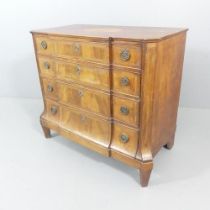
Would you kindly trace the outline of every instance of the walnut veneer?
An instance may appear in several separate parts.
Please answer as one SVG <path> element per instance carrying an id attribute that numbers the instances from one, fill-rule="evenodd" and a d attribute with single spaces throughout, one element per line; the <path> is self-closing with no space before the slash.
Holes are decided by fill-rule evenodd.
<path id="1" fill-rule="evenodd" d="M 167 28 L 137 27 L 99 26 L 91 25 L 73 25 L 64 27 L 42 30 L 32 31 L 35 50 L 45 108 L 40 119 L 45 136 L 49 138 L 51 129 L 68 138 L 86 147 L 102 154 L 119 160 L 140 170 L 140 180 L 142 186 L 147 186 L 153 165 L 153 158 L 163 145 L 170 149 L 173 146 L 179 98 L 186 34 L 187 29 Z"/>

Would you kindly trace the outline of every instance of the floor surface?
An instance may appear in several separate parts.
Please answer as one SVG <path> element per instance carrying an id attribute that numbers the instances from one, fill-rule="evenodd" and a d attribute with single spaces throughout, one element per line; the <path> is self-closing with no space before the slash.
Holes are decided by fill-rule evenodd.
<path id="1" fill-rule="evenodd" d="M 136 170 L 110 158 L 104 157 L 63 138 L 58 136 L 48 139 L 44 138 L 39 122 L 39 116 L 43 109 L 42 101 L 38 99 L 23 99 L 1 98 L 0 105 L 0 210 L 96 210 L 113 209 L 118 210 L 133 210 L 137 209 L 148 210 L 156 209 L 167 210 L 210 210 L 210 110 L 205 109 L 201 110 L 197 109 L 180 108 L 177 126 L 177 130 L 174 148 L 170 151 L 162 149 L 156 157 L 154 161 L 154 167 L 151 177 L 149 187 L 145 188 L 141 188 L 139 184 L 139 176 Z"/>

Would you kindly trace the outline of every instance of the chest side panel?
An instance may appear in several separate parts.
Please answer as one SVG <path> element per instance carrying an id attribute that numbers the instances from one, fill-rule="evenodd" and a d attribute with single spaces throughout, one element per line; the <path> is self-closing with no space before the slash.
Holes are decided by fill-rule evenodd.
<path id="1" fill-rule="evenodd" d="M 141 96 L 140 111 L 140 133 L 138 150 L 136 156 L 137 159 L 140 159 L 144 161 L 152 161 L 152 153 L 151 149 L 152 139 L 152 127 L 153 113 L 152 115 L 153 105 L 154 87 L 155 75 L 157 60 L 157 43 L 147 43 L 149 44 L 144 43 L 143 46 L 142 66 L 141 87 L 141 91 L 140 98 Z"/>
<path id="2" fill-rule="evenodd" d="M 165 40 L 158 42 L 158 53 L 157 66 L 155 74 L 155 82 L 154 86 L 155 90 L 154 94 L 153 117 L 152 144 L 152 150 L 155 155 L 161 147 L 174 139 L 176 127 L 177 114 L 179 102 L 182 73 L 185 45 L 186 33 L 182 33 L 180 34 Z"/>
<path id="3" fill-rule="evenodd" d="M 152 160 L 152 158 L 159 150 L 163 146 L 172 140 L 173 140 L 175 134 L 177 113 L 179 100 L 181 80 L 184 53 L 186 32 L 155 43 L 148 43 L 145 47 L 144 69 L 142 75 L 142 83 L 140 121 L 140 140 L 139 153 L 136 155 L 147 161 Z"/>

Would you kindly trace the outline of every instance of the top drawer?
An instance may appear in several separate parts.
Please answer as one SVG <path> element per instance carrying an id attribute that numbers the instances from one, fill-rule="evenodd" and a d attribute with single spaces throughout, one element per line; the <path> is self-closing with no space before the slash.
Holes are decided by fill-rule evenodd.
<path id="1" fill-rule="evenodd" d="M 113 42 L 113 53 L 112 51 L 113 57 L 113 65 L 131 67 L 136 68 L 140 68 L 141 66 L 141 46 L 137 44 L 126 42 Z"/>
<path id="2" fill-rule="evenodd" d="M 141 66 L 141 47 L 139 43 L 125 42 L 118 42 L 114 41 L 112 44 L 112 53 L 109 49 L 109 45 L 108 41 L 106 42 L 96 42 L 90 41 L 83 39 L 68 38 L 60 37 L 54 37 L 39 35 L 35 37 L 37 53 L 47 55 L 53 55 L 61 58 L 72 59 L 81 59 L 107 65 L 110 63 L 110 56 L 112 56 L 112 61 L 113 65 L 120 66 L 135 68 L 139 69 Z"/>
<path id="3" fill-rule="evenodd" d="M 35 37 L 35 38 L 37 53 L 48 55 L 50 55 L 54 54 L 55 50 L 55 42 L 53 40 L 46 36 L 39 36 Z"/>
<path id="4" fill-rule="evenodd" d="M 77 39 L 58 37 L 52 37 L 41 35 L 39 35 L 35 37 L 35 38 L 37 53 L 47 55 L 56 55 L 57 57 L 64 58 L 83 59 L 88 61 L 92 61 L 98 63 L 105 64 L 109 64 L 109 46 L 108 42 L 94 42 Z"/>
<path id="5" fill-rule="evenodd" d="M 89 42 L 71 39 L 70 38 L 68 39 L 58 39 L 56 47 L 56 54 L 58 57 L 69 58 L 81 58 L 85 60 L 87 60 L 99 63 L 108 64 L 109 62 L 109 47 L 108 43 L 96 42 Z"/>

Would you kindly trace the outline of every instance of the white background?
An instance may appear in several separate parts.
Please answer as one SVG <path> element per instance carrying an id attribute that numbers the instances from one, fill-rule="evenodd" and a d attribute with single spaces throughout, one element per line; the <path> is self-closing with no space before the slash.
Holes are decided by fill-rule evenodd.
<path id="1" fill-rule="evenodd" d="M 209 0 L 124 0 L 85 0 L 62 0 L 58 1 L 48 0 L 0 0 L 0 97 L 14 97 L 37 98 L 29 99 L 0 98 L 0 210 L 83 210 L 130 209 L 134 210 L 138 209 L 147 210 L 155 209 L 186 210 L 209 210 L 210 178 L 209 150 L 210 146 L 210 110 L 197 108 L 210 108 L 210 9 Z M 140 188 L 137 170 L 110 158 L 103 157 L 59 136 L 55 136 L 49 140 L 45 139 L 38 120 L 43 108 L 36 64 L 30 30 L 72 24 L 74 23 L 150 26 L 189 27 L 187 38 L 181 98 L 181 106 L 194 108 L 180 108 L 178 117 L 175 147 L 170 151 L 163 148 L 154 160 L 154 167 L 148 188 Z"/>
<path id="2" fill-rule="evenodd" d="M 201 108 L 210 108 L 210 17 L 209 6 L 207 0 L 178 0 L 174 1 L 162 0 L 146 0 L 142 1 L 138 0 L 124 0 L 117 1 L 111 0 L 102 1 L 96 0 L 86 0 L 88 1 L 76 0 L 72 1 L 68 0 L 55 1 L 51 0 L 38 0 L 34 1 L 26 0 L 9 0 L 1 1 L 0 6 L 0 97 L 41 97 L 41 95 L 38 78 L 31 36 L 29 30 L 79 23 L 95 24 L 151 26 L 187 27 L 190 29 L 188 33 L 185 58 L 181 98 L 181 106 Z"/>

